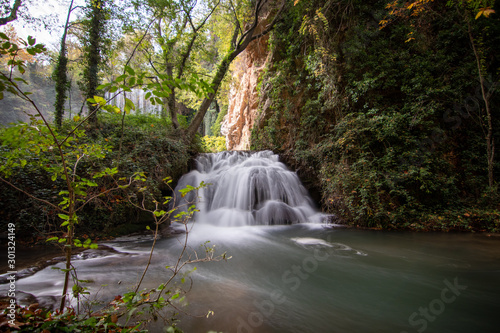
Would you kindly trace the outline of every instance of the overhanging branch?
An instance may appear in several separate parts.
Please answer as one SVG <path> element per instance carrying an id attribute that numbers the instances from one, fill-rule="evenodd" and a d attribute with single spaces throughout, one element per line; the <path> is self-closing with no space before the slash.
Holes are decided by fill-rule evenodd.
<path id="1" fill-rule="evenodd" d="M 21 0 L 16 0 L 13 5 L 11 10 L 10 11 L 10 15 L 6 17 L 2 18 L 0 18 L 0 27 L 1 25 L 5 25 L 8 23 L 13 21 L 17 19 L 17 14 L 22 2 Z"/>

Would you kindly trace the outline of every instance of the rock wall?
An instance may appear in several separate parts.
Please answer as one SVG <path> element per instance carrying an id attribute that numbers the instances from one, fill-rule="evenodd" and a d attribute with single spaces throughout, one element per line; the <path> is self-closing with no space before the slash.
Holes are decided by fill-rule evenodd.
<path id="1" fill-rule="evenodd" d="M 246 150 L 250 149 L 250 141 L 251 133 L 254 123 L 257 118 L 259 99 L 257 88 L 259 77 L 265 66 L 268 60 L 268 36 L 263 37 L 254 41 L 238 56 L 233 63 L 232 78 L 232 84 L 228 98 L 229 98 L 228 112 L 224 119 L 221 128 L 221 132 L 226 138 L 226 145 L 228 150 Z M 261 25 L 265 26 L 266 20 Z"/>

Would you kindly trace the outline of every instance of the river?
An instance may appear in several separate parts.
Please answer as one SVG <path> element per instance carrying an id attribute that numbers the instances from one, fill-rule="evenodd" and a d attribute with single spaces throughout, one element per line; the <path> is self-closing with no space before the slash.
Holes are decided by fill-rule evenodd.
<path id="1" fill-rule="evenodd" d="M 197 221 L 189 223 L 188 252 L 204 254 L 202 244 L 215 245 L 216 253 L 226 253 L 232 259 L 215 262 L 200 262 L 185 268 L 189 270 L 196 266 L 185 283 L 178 286 L 193 286 L 180 306 L 183 312 L 179 316 L 179 326 L 187 332 L 257 332 L 261 333 L 302 332 L 440 332 L 499 332 L 497 320 L 500 309 L 500 238 L 476 234 L 393 232 L 350 229 L 321 223 L 302 187 L 289 193 L 302 193 L 306 198 L 284 198 L 282 193 L 275 192 L 287 206 L 268 210 L 266 201 L 274 205 L 272 185 L 267 192 L 250 191 L 244 196 L 250 213 L 219 204 L 216 193 L 220 192 L 237 206 L 241 204 L 237 191 L 208 189 L 199 195 L 205 197 Z M 147 261 L 152 241 L 152 236 L 121 237 L 104 243 L 115 251 L 90 251 L 76 256 L 74 262 L 79 279 L 89 279 L 91 297 L 108 301 L 129 291 L 138 280 Z M 34 301 L 25 296 L 32 294 L 44 305 L 56 304 L 62 287 L 62 272 L 48 267 L 31 276 L 20 279 L 16 284 L 20 303 Z M 165 266 L 174 264 L 183 247 L 184 233 L 175 233 L 157 241 L 151 266 L 143 283 L 143 288 L 153 288 L 168 279 L 169 273 Z M 215 181 L 232 173 L 219 164 L 217 176 L 207 171 L 195 171 L 195 180 Z M 159 322 L 149 326 L 153 332 L 161 332 L 163 327 Z M 275 157 L 268 155 L 275 161 L 265 167 L 281 167 Z M 240 182 L 245 182 L 241 170 L 235 173 Z M 314 223 L 301 220 L 305 213 Z M 172 229 L 183 228 L 182 224 L 173 224 Z M 6 285 L 0 285 L 0 293 L 5 293 Z M 267 220 L 261 221 L 255 216 L 266 216 Z M 207 311 L 213 311 L 213 315 L 206 318 Z M 271 173 L 273 180 L 282 177 Z M 247 172 L 250 177 L 259 173 Z"/>

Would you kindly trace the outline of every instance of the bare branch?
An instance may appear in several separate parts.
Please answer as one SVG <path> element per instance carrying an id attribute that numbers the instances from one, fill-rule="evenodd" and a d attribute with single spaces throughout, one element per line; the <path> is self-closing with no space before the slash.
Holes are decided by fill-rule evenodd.
<path id="1" fill-rule="evenodd" d="M 229 3 L 230 1 L 231 8 L 233 12 L 236 23 L 236 27 L 239 31 L 239 33 L 243 33 L 243 31 L 241 29 L 241 24 L 239 19 L 238 18 L 236 10 L 234 7 L 233 2 L 230 0 Z"/>
<path id="2" fill-rule="evenodd" d="M 220 0 L 219 0 L 211 10 L 210 12 L 198 26 L 195 30 L 197 32 L 204 26 L 206 22 L 212 15 L 216 9 L 219 5 L 220 4 Z"/>
<path id="3" fill-rule="evenodd" d="M 125 72 L 125 67 L 128 66 L 133 57 L 134 57 L 135 53 L 140 45 L 141 45 L 143 41 L 149 32 L 149 30 L 156 19 L 156 17 L 154 17 L 148 25 L 145 32 L 144 33 L 138 42 L 135 46 L 125 65 L 124 66 L 124 74 Z"/>
<path id="4" fill-rule="evenodd" d="M 179 68 L 177 78 L 181 78 L 183 74 L 185 67 L 187 61 L 190 56 L 193 47 L 196 39 L 197 39 L 198 35 L 198 31 L 204 26 L 207 21 L 212 15 L 218 6 L 220 2 L 220 0 L 219 0 L 215 6 L 214 6 L 210 12 L 199 25 L 195 28 L 191 18 L 190 11 L 186 12 L 187 16 L 187 18 L 193 30 L 194 35 L 193 35 L 186 51 L 183 55 L 182 58 Z"/>

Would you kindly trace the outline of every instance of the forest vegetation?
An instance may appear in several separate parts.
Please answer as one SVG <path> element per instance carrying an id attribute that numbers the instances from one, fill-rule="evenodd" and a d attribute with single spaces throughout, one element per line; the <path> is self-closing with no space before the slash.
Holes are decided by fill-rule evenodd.
<path id="1" fill-rule="evenodd" d="M 336 214 L 340 220 L 363 227 L 377 228 L 427 230 L 479 230 L 498 231 L 500 217 L 498 185 L 499 165 L 495 156 L 495 145 L 499 137 L 499 98 L 498 83 L 500 71 L 500 24 L 497 4 L 493 1 L 307 1 L 301 0 L 289 9 L 272 34 L 270 44 L 271 61 L 260 83 L 261 113 L 252 134 L 252 148 L 257 149 L 272 149 L 279 152 L 321 195 L 321 204 L 324 210 Z"/>

